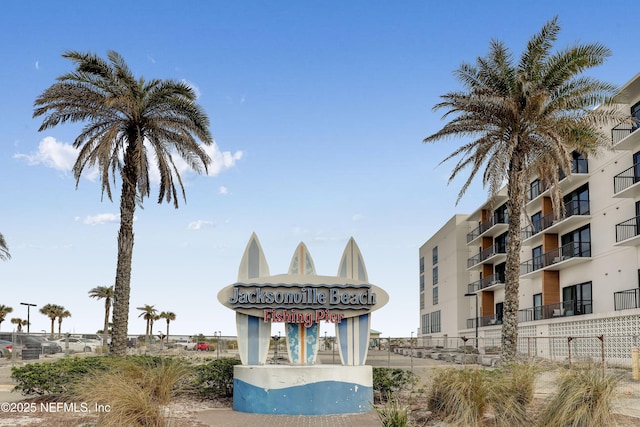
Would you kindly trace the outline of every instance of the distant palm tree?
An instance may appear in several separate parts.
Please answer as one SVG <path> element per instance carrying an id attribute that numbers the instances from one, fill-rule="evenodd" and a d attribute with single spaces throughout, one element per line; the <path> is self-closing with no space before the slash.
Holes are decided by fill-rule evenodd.
<path id="1" fill-rule="evenodd" d="M 61 325 L 64 318 L 71 317 L 71 315 L 70 311 L 61 306 L 59 311 L 57 312 L 58 324 L 58 336 L 61 336 Z"/>
<path id="2" fill-rule="evenodd" d="M 153 332 L 154 322 L 160 319 L 160 316 L 157 314 L 153 314 L 155 315 L 151 316 L 150 321 L 149 331 L 151 336 L 153 335 Z"/>
<path id="3" fill-rule="evenodd" d="M 158 317 L 166 319 L 167 326 L 166 327 L 166 338 L 167 344 L 169 341 L 169 328 L 170 322 L 175 320 L 176 318 L 176 314 L 172 312 L 165 312 L 163 311 Z"/>
<path id="4" fill-rule="evenodd" d="M 17 332 L 22 332 L 22 326 L 27 326 L 29 322 L 20 318 L 13 318 L 9 321 L 13 324 L 17 325 Z"/>
<path id="5" fill-rule="evenodd" d="M 54 304 L 47 304 L 41 307 L 39 311 L 44 315 L 48 317 L 51 321 L 51 336 L 54 337 L 54 323 L 59 314 L 61 307 L 64 311 L 64 308 L 58 305 Z"/>
<path id="6" fill-rule="evenodd" d="M 101 299 L 105 299 L 105 313 L 104 317 L 103 338 L 103 345 L 107 345 L 107 336 L 109 328 L 109 320 L 111 305 L 113 299 L 114 293 L 113 286 L 99 286 L 94 288 L 89 291 L 89 296 L 92 298 Z"/>
<path id="7" fill-rule="evenodd" d="M 40 132 L 66 122 L 87 122 L 72 146 L 80 150 L 73 171 L 77 186 L 82 172 L 96 165 L 99 171 L 103 194 L 112 200 L 111 183 L 121 177 L 120 224 L 116 273 L 114 288 L 113 327 L 111 354 L 120 357 L 126 356 L 132 259 L 134 239 L 133 223 L 136 206 L 150 195 L 149 165 L 154 164 L 158 168 L 160 180 L 158 202 L 168 201 L 178 208 L 178 186 L 184 200 L 186 195 L 174 156 L 182 158 L 190 168 L 199 173 L 206 172 L 211 160 L 197 140 L 209 145 L 214 142 L 209 130 L 209 120 L 205 112 L 196 102 L 196 92 L 187 83 L 171 80 L 149 80 L 135 77 L 121 56 L 113 51 L 108 51 L 108 62 L 92 53 L 66 52 L 63 57 L 76 63 L 76 71 L 61 76 L 34 101 L 34 117 L 44 116 Z"/>
<path id="8" fill-rule="evenodd" d="M 1 325 L 2 323 L 5 319 L 7 314 L 13 312 L 13 308 L 9 306 L 1 305 L 0 306 L 0 331 L 1 329 Z"/>
<path id="9" fill-rule="evenodd" d="M 137 310 L 141 310 L 143 312 L 137 317 L 142 317 L 146 322 L 146 328 L 145 335 L 147 344 L 149 341 L 150 330 L 151 331 L 150 327 L 152 324 L 153 319 L 157 312 L 153 305 L 145 305 L 142 307 L 137 307 Z"/>
<path id="10" fill-rule="evenodd" d="M 9 251 L 8 246 L 1 232 L 0 234 L 0 260 L 9 260 L 11 257 Z"/>
<path id="11" fill-rule="evenodd" d="M 631 120 L 628 115 L 610 107 L 609 99 L 616 91 L 615 86 L 582 75 L 583 71 L 599 65 L 611 54 L 609 49 L 600 44 L 577 45 L 553 52 L 552 48 L 560 29 L 555 17 L 530 39 L 517 64 L 503 42 L 492 40 L 488 56 L 476 59 L 476 65 L 462 64 L 455 74 L 466 90 L 446 93 L 434 110 L 445 110 L 444 117 L 451 120 L 440 130 L 423 141 L 432 142 L 457 137 L 465 138 L 466 142 L 443 161 L 459 158 L 450 176 L 450 182 L 468 167 L 471 171 L 458 196 L 458 201 L 468 188 L 476 174 L 484 167 L 483 183 L 489 187 L 491 200 L 506 183 L 508 195 L 507 205 L 509 218 L 502 334 L 502 360 L 511 361 L 516 357 L 517 346 L 521 236 L 521 215 L 525 202 L 527 184 L 536 174 L 549 185 L 555 213 L 559 216 L 564 215 L 558 173 L 571 174 L 571 152 L 576 151 L 586 156 L 592 155 L 612 144 L 603 130 L 606 126 Z"/>

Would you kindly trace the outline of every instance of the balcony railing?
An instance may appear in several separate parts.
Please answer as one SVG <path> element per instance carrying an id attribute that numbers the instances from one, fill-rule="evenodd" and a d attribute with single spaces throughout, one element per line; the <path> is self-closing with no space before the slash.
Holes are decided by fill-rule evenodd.
<path id="1" fill-rule="evenodd" d="M 620 242 L 631 238 L 640 235 L 640 215 L 630 219 L 616 225 L 616 242 Z"/>
<path id="2" fill-rule="evenodd" d="M 614 310 L 622 310 L 640 308 L 640 288 L 631 289 L 614 293 Z"/>
<path id="3" fill-rule="evenodd" d="M 576 257 L 591 257 L 591 246 L 590 242 L 571 242 L 520 264 L 520 274 L 523 275 L 552 265 L 565 260 Z"/>
<path id="4" fill-rule="evenodd" d="M 614 145 L 618 143 L 637 129 L 637 127 L 629 124 L 622 124 L 624 125 L 619 125 L 615 127 L 611 130 L 612 144 Z"/>
<path id="5" fill-rule="evenodd" d="M 497 284 L 504 283 L 504 274 L 498 275 L 492 274 L 472 283 L 468 284 L 468 292 L 469 294 L 477 292 L 488 287 L 493 286 Z"/>
<path id="6" fill-rule="evenodd" d="M 508 224 L 508 215 L 504 215 L 504 218 L 496 218 L 494 217 L 479 224 L 479 226 L 467 234 L 467 243 L 472 241 L 484 233 L 497 224 Z"/>
<path id="7" fill-rule="evenodd" d="M 502 318 L 497 317 L 494 313 L 493 315 L 488 315 L 477 318 L 479 327 L 484 327 L 488 326 L 501 325 L 502 323 Z M 476 318 L 467 319 L 467 328 L 471 329 L 476 327 Z"/>
<path id="8" fill-rule="evenodd" d="M 560 220 L 555 219 L 555 215 L 552 213 L 532 222 L 533 223 L 521 229 L 521 235 L 522 239 L 527 239 L 548 228 Z M 565 204 L 565 219 L 575 215 L 590 215 L 590 205 L 589 200 L 571 200 Z"/>
<path id="9" fill-rule="evenodd" d="M 578 173 L 583 174 L 588 173 L 588 160 L 583 158 L 576 159 L 572 159 L 571 164 L 571 173 L 574 174 Z M 534 182 L 530 185 L 529 194 L 529 200 L 533 200 L 549 188 L 543 184 L 542 181 L 539 180 Z M 560 181 L 566 178 L 566 174 L 561 170 L 558 171 Z"/>
<path id="10" fill-rule="evenodd" d="M 541 306 L 533 307 L 521 310 L 518 311 L 518 322 L 527 322 L 537 320 L 549 319 L 561 317 L 567 317 L 592 313 L 592 300 L 570 300 Z"/>
<path id="11" fill-rule="evenodd" d="M 478 254 L 468 259 L 467 268 L 473 267 L 475 265 L 486 260 L 487 259 L 497 254 L 502 254 L 506 253 L 506 244 L 500 244 L 498 245 L 494 245 L 487 248 L 483 250 Z"/>
<path id="12" fill-rule="evenodd" d="M 640 181 L 640 163 L 636 163 L 636 164 L 615 176 L 614 177 L 614 195 L 630 187 L 639 181 Z"/>

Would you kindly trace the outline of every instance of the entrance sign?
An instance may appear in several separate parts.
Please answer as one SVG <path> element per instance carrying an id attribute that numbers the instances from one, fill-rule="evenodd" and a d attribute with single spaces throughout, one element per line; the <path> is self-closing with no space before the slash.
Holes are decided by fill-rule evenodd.
<path id="1" fill-rule="evenodd" d="M 234 409 L 245 412 L 293 414 L 318 414 L 318 410 L 325 414 L 369 411 L 372 398 L 372 371 L 370 366 L 364 366 L 369 345 L 371 313 L 388 303 L 388 293 L 369 282 L 361 253 L 353 238 L 349 238 L 335 277 L 317 275 L 313 261 L 305 244 L 301 242 L 295 251 L 287 274 L 271 275 L 263 252 L 255 232 L 248 243 L 241 261 L 237 281 L 218 292 L 218 299 L 221 304 L 235 311 L 239 353 L 243 365 L 234 368 Z M 335 325 L 336 331 L 336 344 L 343 366 L 314 366 L 320 344 L 320 323 Z M 271 335 L 271 325 L 273 323 L 284 323 L 289 365 L 267 366 L 267 359 Z M 312 406 L 328 396 L 344 399 L 344 404 L 320 409 Z"/>

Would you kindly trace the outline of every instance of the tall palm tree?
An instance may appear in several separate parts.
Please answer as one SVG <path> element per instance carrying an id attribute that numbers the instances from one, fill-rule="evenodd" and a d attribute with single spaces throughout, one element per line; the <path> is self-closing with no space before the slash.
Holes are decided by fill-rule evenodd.
<path id="1" fill-rule="evenodd" d="M 149 337 L 154 316 L 156 316 L 157 311 L 153 305 L 145 305 L 142 307 L 137 307 L 137 309 L 142 311 L 138 317 L 142 317 L 146 322 L 146 328 L 145 332 L 146 342 L 149 343 Z"/>
<path id="2" fill-rule="evenodd" d="M 11 257 L 9 251 L 8 246 L 4 237 L 1 232 L 0 234 L 0 260 L 9 260 Z"/>
<path id="3" fill-rule="evenodd" d="M 5 319 L 7 314 L 13 312 L 13 308 L 9 306 L 1 305 L 0 306 L 0 328 L 2 323 Z"/>
<path id="4" fill-rule="evenodd" d="M 107 336 L 109 328 L 109 319 L 111 307 L 112 302 L 114 294 L 113 286 L 99 286 L 94 288 L 89 291 L 89 296 L 92 298 L 101 299 L 105 299 L 105 311 L 103 333 L 103 345 L 107 346 Z"/>
<path id="5" fill-rule="evenodd" d="M 48 317 L 51 321 L 51 337 L 55 336 L 54 335 L 54 323 L 59 314 L 61 310 L 64 310 L 64 308 L 58 305 L 54 304 L 47 304 L 41 307 L 39 311 L 44 315 Z"/>
<path id="6" fill-rule="evenodd" d="M 62 336 L 61 331 L 61 325 L 64 318 L 71 317 L 71 315 L 70 311 L 66 309 L 62 306 L 60 306 L 57 312 L 58 326 L 58 336 Z"/>
<path id="7" fill-rule="evenodd" d="M 169 341 L 169 328 L 170 322 L 175 320 L 176 318 L 176 314 L 172 312 L 166 312 L 164 311 L 160 313 L 159 317 L 162 318 L 166 319 L 167 326 L 166 327 L 166 338 L 167 344 Z"/>
<path id="8" fill-rule="evenodd" d="M 27 326 L 28 322 L 27 320 L 24 320 L 20 318 L 13 318 L 9 321 L 13 324 L 17 325 L 17 332 L 22 332 L 22 326 Z"/>
<path id="9" fill-rule="evenodd" d="M 459 201 L 475 176 L 484 167 L 483 184 L 489 188 L 491 201 L 506 181 L 509 219 L 502 335 L 502 358 L 506 361 L 514 360 L 517 348 L 517 320 L 521 238 L 521 213 L 524 209 L 526 190 L 530 179 L 538 174 L 550 187 L 556 215 L 562 215 L 561 193 L 558 184 L 560 171 L 568 176 L 571 171 L 571 155 L 574 150 L 589 157 L 611 143 L 602 128 L 613 123 L 629 121 L 629 116 L 611 106 L 609 99 L 615 92 L 615 86 L 582 75 L 583 71 L 601 64 L 610 54 L 609 48 L 597 43 L 576 45 L 553 52 L 552 48 L 560 29 L 556 17 L 545 24 L 541 30 L 530 39 L 518 62 L 514 63 L 512 55 L 501 41 L 492 41 L 488 55 L 477 59 L 475 65 L 464 63 L 456 71 L 456 77 L 466 89 L 445 94 L 433 110 L 445 110 L 444 118 L 451 119 L 441 130 L 425 138 L 423 142 L 433 142 L 454 137 L 471 138 L 442 161 L 460 157 L 450 176 L 450 182 L 467 167 L 471 169 L 469 175 L 458 196 Z"/>
<path id="10" fill-rule="evenodd" d="M 77 186 L 83 170 L 96 166 L 100 173 L 103 194 L 112 199 L 111 182 L 121 177 L 120 214 L 120 228 L 118 236 L 118 253 L 114 288 L 112 354 L 121 357 L 125 355 L 129 309 L 131 270 L 134 239 L 133 222 L 136 204 L 141 204 L 144 198 L 150 196 L 149 164 L 153 162 L 159 170 L 160 181 L 158 203 L 165 201 L 178 207 L 178 195 L 176 184 L 181 191 L 182 197 L 186 199 L 183 183 L 174 160 L 175 155 L 180 156 L 197 173 L 205 172 L 211 160 L 197 140 L 209 145 L 214 142 L 209 130 L 209 120 L 203 109 L 197 104 L 195 91 L 185 83 L 172 80 L 149 80 L 135 77 L 121 56 L 109 50 L 106 61 L 92 53 L 66 52 L 63 57 L 72 61 L 76 67 L 75 71 L 61 76 L 34 101 L 34 117 L 45 116 L 39 130 L 43 131 L 65 122 L 86 122 L 84 128 L 73 144 L 79 151 L 73 170 Z"/>

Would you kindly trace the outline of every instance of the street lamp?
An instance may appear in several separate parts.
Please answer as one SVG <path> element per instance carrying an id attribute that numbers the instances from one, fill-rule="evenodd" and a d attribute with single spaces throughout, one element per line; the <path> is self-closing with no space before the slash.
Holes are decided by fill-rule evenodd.
<path id="1" fill-rule="evenodd" d="M 463 295 L 467 297 L 471 296 L 475 296 L 475 322 L 474 320 L 475 326 L 475 344 L 476 350 L 478 347 L 478 329 L 479 325 L 478 310 L 478 294 L 476 293 L 467 293 Z"/>
<path id="2" fill-rule="evenodd" d="M 27 316 L 27 334 L 29 334 L 30 330 L 30 307 L 34 306 L 35 308 L 36 304 L 26 303 L 22 302 L 19 304 L 27 306 L 28 313 Z"/>
<path id="3" fill-rule="evenodd" d="M 217 350 L 217 359 L 221 358 L 220 357 L 220 345 L 221 331 L 215 331 L 213 336 L 217 338 L 216 346 Z"/>

